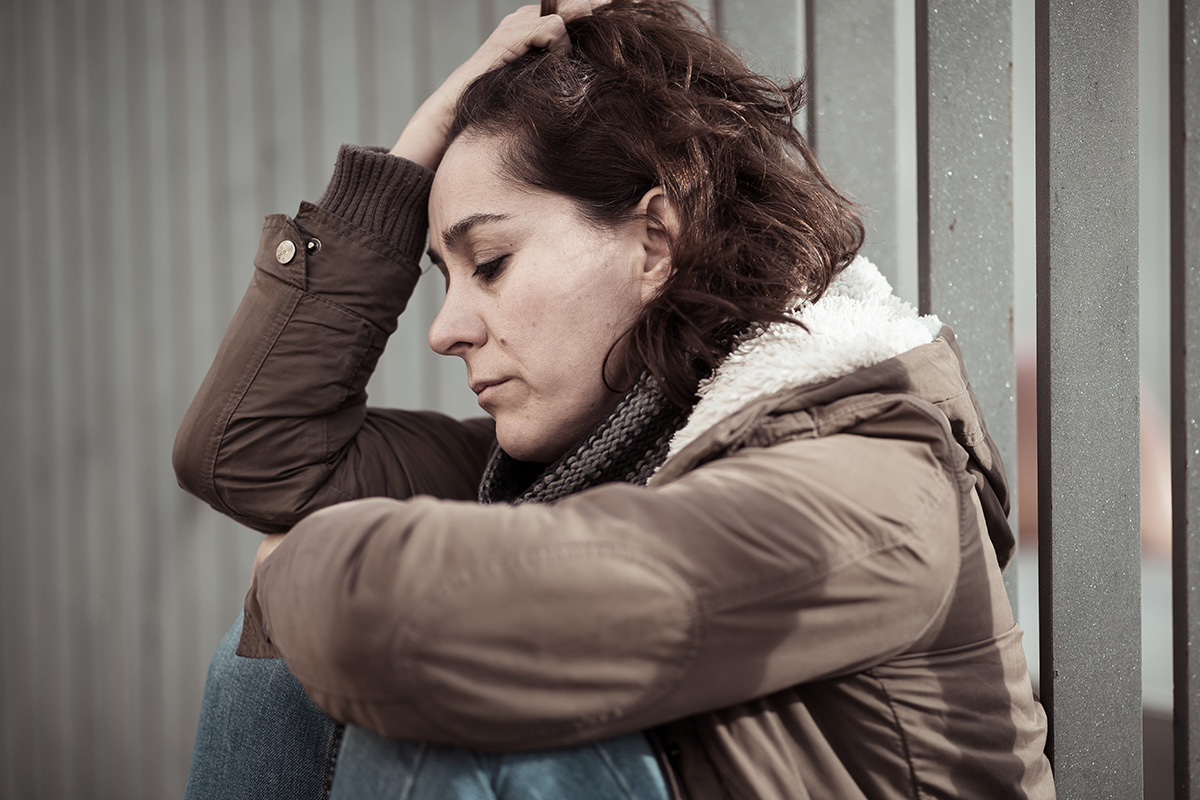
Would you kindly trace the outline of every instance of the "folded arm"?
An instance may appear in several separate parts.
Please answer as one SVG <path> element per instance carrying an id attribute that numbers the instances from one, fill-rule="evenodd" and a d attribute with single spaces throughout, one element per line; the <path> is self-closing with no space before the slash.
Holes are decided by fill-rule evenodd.
<path id="1" fill-rule="evenodd" d="M 264 631 L 313 699 L 335 718 L 374 729 L 387 736 L 491 749 L 538 748 L 604 738 L 757 697 L 802 682 L 864 669 L 910 647 L 936 619 L 957 579 L 960 491 L 926 443 L 840 435 L 742 451 L 656 489 L 608 484 L 548 506 L 490 507 L 418 498 L 407 502 L 367 500 L 319 512 L 301 523 L 262 566 L 248 598 L 247 627 Z"/>
<path id="2" fill-rule="evenodd" d="M 319 205 L 303 204 L 294 220 L 277 214 L 266 218 L 250 286 L 225 335 L 215 359 L 183 421 L 172 457 L 180 484 L 221 511 L 254 528 L 269 532 L 285 531 L 312 511 L 344 500 L 372 496 L 407 497 L 422 493 L 454 498 L 473 498 L 493 437 L 490 419 L 461 423 L 437 413 L 368 410 L 365 387 L 420 274 L 418 264 L 426 233 L 426 204 L 432 173 L 420 166 L 386 154 L 346 146 L 340 154 L 334 179 Z"/>

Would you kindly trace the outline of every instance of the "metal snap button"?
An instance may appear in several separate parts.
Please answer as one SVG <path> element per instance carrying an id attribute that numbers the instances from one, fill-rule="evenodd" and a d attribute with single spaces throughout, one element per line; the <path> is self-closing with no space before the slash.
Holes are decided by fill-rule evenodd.
<path id="1" fill-rule="evenodd" d="M 275 253 L 276 260 L 281 264 L 288 264 L 294 259 L 296 252 L 296 245 L 290 240 L 285 239 L 278 244 Z"/>
<path id="2" fill-rule="evenodd" d="M 306 252 L 310 255 L 314 255 L 320 252 L 322 245 L 319 239 L 311 238 L 306 242 L 305 246 Z"/>

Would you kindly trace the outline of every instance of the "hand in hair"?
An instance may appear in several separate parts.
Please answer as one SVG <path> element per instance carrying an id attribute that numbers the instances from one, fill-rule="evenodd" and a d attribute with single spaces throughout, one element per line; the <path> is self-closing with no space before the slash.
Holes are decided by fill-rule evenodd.
<path id="1" fill-rule="evenodd" d="M 567 52 L 571 48 L 565 25 L 566 21 L 589 14 L 594 9 L 606 4 L 610 0 L 561 0 L 541 3 L 557 12 L 544 15 L 538 5 L 524 6 L 507 16 L 473 55 L 453 72 L 416 111 L 390 152 L 433 169 L 437 169 L 446 148 L 446 134 L 452 120 L 456 103 L 463 90 L 477 77 L 494 68 L 510 62 L 532 49 L 541 48 L 557 52 Z"/>

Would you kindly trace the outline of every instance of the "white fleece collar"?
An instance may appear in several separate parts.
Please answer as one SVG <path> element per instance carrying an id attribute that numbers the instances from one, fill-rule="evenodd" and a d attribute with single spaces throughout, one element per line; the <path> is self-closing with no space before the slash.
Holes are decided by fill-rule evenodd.
<path id="1" fill-rule="evenodd" d="M 684 426 L 675 434 L 670 445 L 668 460 L 722 419 L 754 401 L 784 389 L 827 381 L 875 364 L 932 341 L 942 326 L 936 315 L 919 316 L 912 305 L 893 295 L 889 283 L 869 260 L 860 255 L 835 278 L 823 296 L 815 303 L 805 304 L 792 312 L 808 329 L 785 323 L 772 323 L 762 333 L 741 343 L 698 388 L 699 400 Z"/>

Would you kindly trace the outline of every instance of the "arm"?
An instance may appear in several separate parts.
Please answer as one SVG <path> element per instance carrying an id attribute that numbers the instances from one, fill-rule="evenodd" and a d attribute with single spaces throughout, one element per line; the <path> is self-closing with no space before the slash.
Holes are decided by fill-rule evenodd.
<path id="1" fill-rule="evenodd" d="M 562 15 L 540 16 L 538 6 L 527 6 L 508 16 L 482 46 L 419 108 L 389 154 L 343 147 L 331 185 L 316 206 L 305 204 L 293 220 L 277 214 L 266 219 L 252 283 L 177 436 L 173 459 L 180 484 L 221 511 L 256 529 L 283 532 L 312 511 L 341 501 L 368 496 L 473 498 L 494 436 L 491 421 L 459 423 L 437 414 L 367 411 L 365 386 L 420 273 L 417 267 L 427 228 L 425 209 L 433 172 L 441 158 L 458 94 L 476 75 L 513 59 L 535 46 L 564 51 L 570 47 Z M 588 13 L 595 0 L 573 0 L 563 5 L 566 18 Z"/>
<path id="2" fill-rule="evenodd" d="M 957 579 L 960 491 L 928 442 L 840 435 L 744 451 L 708 464 L 657 489 L 608 484 L 548 506 L 491 507 L 427 500 L 358 502 L 315 514 L 295 529 L 261 568 L 248 598 L 246 629 L 265 629 L 313 700 L 333 716 L 395 737 L 495 749 L 559 746 L 612 736 L 767 694 L 790 685 L 865 669 L 911 647 L 940 614 Z"/>
<path id="3" fill-rule="evenodd" d="M 318 206 L 303 204 L 294 220 L 277 214 L 266 219 L 250 286 L 225 335 L 215 359 L 183 421 L 172 456 L 180 484 L 221 511 L 250 526 L 265 531 L 283 531 L 315 509 L 353 498 L 378 495 L 400 497 L 429 493 L 447 497 L 472 498 L 492 440 L 490 423 L 461 423 L 437 414 L 367 410 L 365 386 L 420 274 L 417 265 L 426 230 L 425 207 L 432 173 L 416 164 L 360 148 L 343 147 L 333 181 Z"/>

